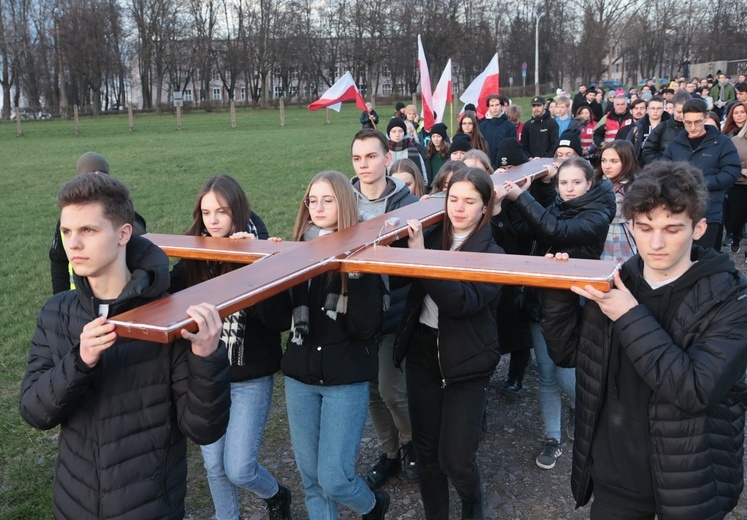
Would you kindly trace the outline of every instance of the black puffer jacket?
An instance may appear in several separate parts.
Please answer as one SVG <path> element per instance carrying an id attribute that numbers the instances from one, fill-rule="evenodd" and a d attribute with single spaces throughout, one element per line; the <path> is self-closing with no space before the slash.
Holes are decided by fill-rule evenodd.
<path id="1" fill-rule="evenodd" d="M 612 336 L 619 338 L 620 345 L 651 392 L 648 402 L 649 444 L 639 448 L 648 449 L 658 516 L 662 520 L 693 520 L 720 519 L 736 505 L 743 488 L 743 455 L 745 411 L 747 407 L 747 387 L 745 383 L 747 320 L 747 281 L 725 254 L 694 247 L 693 259 L 697 261 L 683 277 L 686 297 L 664 303 L 671 318 L 665 329 L 644 305 L 639 304 L 614 322 L 610 321 L 594 302 L 586 302 L 583 312 L 579 312 L 578 296 L 568 291 L 543 290 L 545 310 L 544 333 L 551 356 L 559 366 L 576 367 L 576 421 L 572 477 L 572 486 L 578 507 L 587 503 L 593 491 L 590 453 L 608 380 Z M 642 289 L 642 259 L 637 255 L 624 264 L 621 278 L 636 298 Z"/>
<path id="2" fill-rule="evenodd" d="M 673 117 L 662 122 L 653 129 L 644 143 L 641 150 L 641 156 L 642 164 L 646 165 L 662 158 L 665 151 L 669 145 L 679 134 L 684 128 L 684 122 L 675 120 Z"/>
<path id="3" fill-rule="evenodd" d="M 500 358 L 495 311 L 500 296 L 501 286 L 496 284 L 427 279 L 415 279 L 412 284 L 395 343 L 395 364 L 399 367 L 407 354 L 412 334 L 419 319 L 426 294 L 432 298 L 438 307 L 439 334 L 438 339 L 439 357 L 442 376 L 446 383 L 468 380 L 488 376 L 492 373 Z M 496 253 L 504 251 L 494 243 L 490 226 L 486 225 L 461 246 L 461 251 Z M 427 249 L 442 249 L 442 225 L 438 224 L 425 238 Z"/>
<path id="4" fill-rule="evenodd" d="M 199 444 L 213 443 L 224 434 L 228 421 L 230 401 L 229 365 L 225 349 L 222 345 L 211 356 L 204 358 L 192 354 L 189 343 L 182 340 L 166 345 L 122 338 L 104 352 L 96 366 L 90 370 L 79 357 L 79 338 L 84 326 L 98 316 L 98 305 L 86 280 L 75 276 L 76 290 L 57 294 L 48 301 L 40 312 L 21 389 L 20 413 L 29 424 L 41 430 L 61 426 L 54 492 L 54 517 L 80 520 L 108 518 L 183 518 L 186 489 L 186 435 Z M 136 265 L 131 280 L 110 308 L 111 316 L 159 298 L 169 285 L 168 260 L 162 251 L 143 237 L 133 236 L 127 246 L 128 265 Z"/>
<path id="5" fill-rule="evenodd" d="M 615 215 L 616 208 L 615 197 L 611 184 L 607 179 L 595 182 L 587 193 L 575 199 L 564 201 L 558 196 L 551 206 L 545 208 L 528 192 L 523 192 L 511 206 L 511 215 L 518 215 L 520 218 L 512 218 L 512 222 L 521 235 L 535 237 L 538 242 L 537 255 L 567 251 L 572 258 L 599 259 L 603 250 L 610 224 Z"/>

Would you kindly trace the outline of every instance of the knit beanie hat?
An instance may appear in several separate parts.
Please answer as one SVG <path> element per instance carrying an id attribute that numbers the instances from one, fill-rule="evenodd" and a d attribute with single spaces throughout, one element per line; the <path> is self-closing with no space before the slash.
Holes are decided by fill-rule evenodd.
<path id="1" fill-rule="evenodd" d="M 471 111 L 475 112 L 476 110 L 476 108 L 474 104 L 472 103 L 467 103 L 464 107 L 464 111 Z"/>
<path id="2" fill-rule="evenodd" d="M 497 152 L 497 167 L 516 166 L 526 163 L 529 159 L 525 154 L 519 142 L 513 138 L 505 138 L 499 144 Z"/>
<path id="3" fill-rule="evenodd" d="M 101 172 L 109 174 L 109 166 L 107 160 L 100 154 L 93 152 L 87 152 L 78 159 L 76 167 L 76 175 L 80 175 L 93 172 Z"/>
<path id="4" fill-rule="evenodd" d="M 406 105 L 402 102 L 397 102 L 395 106 L 395 110 L 398 111 L 405 108 Z"/>
<path id="5" fill-rule="evenodd" d="M 390 121 L 387 126 L 387 136 L 389 136 L 390 130 L 396 127 L 402 128 L 403 132 L 407 133 L 407 128 L 404 121 L 400 118 L 399 117 L 395 117 L 390 120 Z"/>
<path id="6" fill-rule="evenodd" d="M 579 130 L 576 128 L 568 129 L 561 134 L 558 141 L 555 151 L 559 148 L 563 147 L 567 147 L 571 148 L 576 152 L 578 156 L 582 156 L 582 149 Z"/>
<path id="7" fill-rule="evenodd" d="M 443 123 L 435 123 L 431 128 L 430 135 L 437 134 L 441 136 L 445 141 L 448 141 L 447 126 Z"/>
<path id="8" fill-rule="evenodd" d="M 472 147 L 469 138 L 466 134 L 456 134 L 453 139 L 449 150 L 449 154 L 450 154 L 456 151 L 461 151 L 466 152 L 472 149 Z"/>

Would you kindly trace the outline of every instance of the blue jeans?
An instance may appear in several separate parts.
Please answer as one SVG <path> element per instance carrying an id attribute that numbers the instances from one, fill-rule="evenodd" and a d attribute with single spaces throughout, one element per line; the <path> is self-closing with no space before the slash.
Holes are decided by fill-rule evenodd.
<path id="1" fill-rule="evenodd" d="M 216 520 L 237 520 L 240 516 L 237 486 L 246 489 L 265 499 L 272 497 L 279 491 L 278 483 L 265 468 L 258 464 L 257 459 L 271 403 L 273 390 L 273 375 L 257 379 L 231 383 L 231 403 L 229 423 L 225 435 L 215 443 L 201 447 L 211 493 L 215 508 Z"/>
<path id="2" fill-rule="evenodd" d="M 367 514 L 373 509 L 375 502 L 374 494 L 355 472 L 355 463 L 367 415 L 369 383 L 364 382 L 345 385 L 329 386 L 307 385 L 289 377 L 285 377 L 286 402 L 291 439 L 298 469 L 301 475 L 305 493 L 305 502 L 310 520 L 333 520 L 338 518 L 337 504 L 341 503 L 359 514 Z"/>
<path id="3" fill-rule="evenodd" d="M 567 396 L 575 407 L 575 368 L 562 368 L 557 366 L 548 354 L 547 345 L 543 336 L 540 323 L 532 322 L 530 328 L 538 368 L 539 382 L 539 400 L 545 431 L 545 438 L 561 440 L 561 389 Z"/>

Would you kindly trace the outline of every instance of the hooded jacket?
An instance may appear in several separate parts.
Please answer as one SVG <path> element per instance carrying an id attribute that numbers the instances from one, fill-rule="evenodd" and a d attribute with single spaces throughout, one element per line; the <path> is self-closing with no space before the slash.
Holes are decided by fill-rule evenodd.
<path id="1" fill-rule="evenodd" d="M 479 129 L 488 145 L 491 165 L 496 169 L 498 166 L 498 151 L 500 143 L 503 139 L 509 138 L 516 139 L 517 132 L 515 127 L 505 114 L 502 114 L 498 117 L 484 120 L 480 122 Z"/>
<path id="2" fill-rule="evenodd" d="M 186 489 L 186 435 L 199 444 L 215 443 L 225 432 L 229 417 L 230 389 L 228 357 L 222 343 L 213 354 L 205 358 L 193 354 L 189 343 L 182 340 L 166 345 L 120 337 L 104 352 L 94 368 L 88 368 L 80 357 L 79 338 L 84 326 L 98 316 L 98 302 L 92 293 L 87 279 L 75 276 L 76 291 L 66 291 L 53 296 L 40 311 L 32 341 L 27 369 L 21 385 L 20 414 L 31 426 L 45 430 L 60 425 L 53 504 L 55 517 L 79 520 L 109 518 L 183 518 Z M 160 249 L 144 238 L 132 235 L 126 251 L 132 277 L 118 298 L 109 305 L 111 316 L 160 298 L 169 285 L 168 259 Z"/>
<path id="3" fill-rule="evenodd" d="M 615 216 L 616 208 L 615 196 L 611 184 L 606 178 L 594 183 L 587 193 L 575 199 L 565 201 L 558 195 L 552 205 L 545 209 L 529 192 L 523 192 L 511 206 L 512 223 L 523 237 L 533 236 L 538 242 L 537 255 L 544 255 L 548 253 L 567 252 L 572 258 L 599 259 L 602 253 L 610 224 Z"/>
<path id="4" fill-rule="evenodd" d="M 545 110 L 540 116 L 533 117 L 525 123 L 521 138 L 521 144 L 527 157 L 552 157 L 559 135 L 557 122 L 550 115 L 549 111 Z"/>
<path id="5" fill-rule="evenodd" d="M 683 130 L 667 148 L 662 157 L 663 160 L 674 161 L 685 161 L 699 168 L 703 173 L 709 193 L 709 200 L 705 216 L 708 223 L 721 223 L 723 218 L 723 205 L 726 192 L 736 181 L 741 175 L 741 162 L 736 148 L 732 140 L 724 135 L 717 128 L 710 126 L 705 126 L 706 134 L 697 149 L 693 150 L 690 144 L 687 132 Z"/>
<path id="6" fill-rule="evenodd" d="M 352 183 L 356 197 L 361 222 L 419 201 L 419 199 L 412 194 L 404 183 L 398 179 L 386 176 L 387 185 L 382 195 L 377 200 L 370 200 L 363 195 L 360 190 L 360 180 L 356 177 L 352 179 Z M 389 334 L 395 332 L 400 321 L 410 283 L 404 283 L 396 287 L 390 287 L 390 294 L 388 308 L 385 315 L 382 334 Z M 385 281 L 385 286 L 389 286 L 387 277 L 382 277 Z"/>
<path id="7" fill-rule="evenodd" d="M 653 131 L 651 127 L 650 117 L 647 113 L 642 119 L 635 123 L 625 137 L 625 139 L 633 144 L 635 157 L 639 164 L 642 164 L 642 151 L 643 145 Z M 662 118 L 658 126 L 664 124 L 670 117 L 666 111 L 663 111 Z"/>
<path id="8" fill-rule="evenodd" d="M 743 455 L 745 411 L 747 407 L 747 387 L 745 383 L 747 322 L 747 279 L 736 268 L 726 253 L 694 247 L 691 255 L 695 262 L 687 272 L 670 284 L 653 291 L 642 276 L 643 262 L 638 254 L 624 264 L 621 275 L 624 283 L 640 303 L 614 322 L 606 317 L 595 302 L 589 301 L 580 311 L 578 296 L 568 291 L 544 290 L 544 332 L 550 355 L 559 366 L 576 368 L 576 421 L 572 476 L 572 486 L 577 507 L 587 504 L 594 489 L 591 451 L 598 440 L 603 406 L 637 388 L 644 387 L 648 390 L 642 397 L 643 407 L 621 424 L 630 428 L 638 414 L 643 423 L 645 444 L 638 443 L 626 451 L 630 467 L 643 463 L 649 470 L 655 510 L 661 520 L 719 520 L 736 505 L 743 488 Z M 630 385 L 619 379 L 620 357 L 631 364 L 639 383 Z M 622 449 L 628 430 L 617 434 Z M 653 302 L 658 298 L 659 305 L 650 309 L 640 301 Z M 619 356 L 612 354 L 614 341 L 619 343 Z M 605 477 L 614 481 L 612 474 Z"/>
<path id="9" fill-rule="evenodd" d="M 412 335 L 419 320 L 425 296 L 429 295 L 438 307 L 438 337 L 439 363 L 444 384 L 490 376 L 500 359 L 500 355 L 495 311 L 500 296 L 501 286 L 496 284 L 428 279 L 415 279 L 408 295 L 404 314 L 398 330 L 394 348 L 395 366 L 400 367 L 407 354 Z M 503 253 L 502 249 L 495 244 L 490 225 L 485 225 L 463 244 L 460 251 Z M 442 224 L 438 224 L 425 238 L 426 249 L 442 249 Z"/>

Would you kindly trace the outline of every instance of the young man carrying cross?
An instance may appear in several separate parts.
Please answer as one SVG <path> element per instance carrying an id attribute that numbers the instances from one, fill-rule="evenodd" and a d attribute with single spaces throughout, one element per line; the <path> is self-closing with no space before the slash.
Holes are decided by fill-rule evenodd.
<path id="1" fill-rule="evenodd" d="M 408 407 L 404 371 L 394 367 L 393 349 L 396 330 L 400 320 L 409 286 L 392 290 L 390 297 L 390 307 L 386 314 L 379 349 L 379 371 L 377 379 L 371 381 L 369 389 L 369 412 L 377 434 L 380 457 L 365 479 L 368 485 L 373 489 L 380 487 L 387 479 L 403 470 L 407 479 L 417 479 L 417 470 Z M 364 221 L 418 201 L 403 182 L 386 175 L 391 159 L 386 138 L 377 130 L 367 129 L 356 133 L 351 146 L 353 167 L 356 175 L 352 182 L 357 198 L 360 220 Z"/>
<path id="2" fill-rule="evenodd" d="M 577 368 L 576 419 L 572 484 L 577 507 L 585 505 L 594 493 L 590 516 L 592 520 L 625 519 L 653 520 L 723 518 L 737 503 L 743 488 L 743 451 L 747 385 L 744 378 L 747 365 L 747 280 L 726 254 L 693 245 L 706 231 L 707 188 L 699 169 L 685 163 L 657 162 L 649 165 L 627 190 L 622 208 L 639 250 L 614 276 L 615 287 L 607 294 L 590 287 L 572 287 L 573 292 L 544 290 L 544 331 L 551 357 L 560 366 Z M 582 311 L 579 306 L 579 295 L 587 299 Z"/>
<path id="3" fill-rule="evenodd" d="M 108 317 L 160 298 L 170 284 L 167 255 L 146 239 L 132 235 L 134 212 L 128 189 L 111 176 L 88 173 L 72 179 L 59 193 L 60 227 L 69 261 L 73 264 L 75 290 L 58 293 L 47 302 L 40 312 L 21 389 L 20 414 L 30 425 L 45 430 L 61 425 L 53 502 L 55 518 L 93 519 L 123 517 L 182 519 L 186 489 L 186 436 L 202 445 L 217 441 L 226 431 L 230 401 L 229 360 L 224 346 L 219 341 L 222 325 L 216 307 L 207 304 L 193 305 L 185 312 L 199 326 L 195 334 L 182 329 L 182 339 L 166 345 L 119 337 Z"/>

